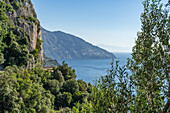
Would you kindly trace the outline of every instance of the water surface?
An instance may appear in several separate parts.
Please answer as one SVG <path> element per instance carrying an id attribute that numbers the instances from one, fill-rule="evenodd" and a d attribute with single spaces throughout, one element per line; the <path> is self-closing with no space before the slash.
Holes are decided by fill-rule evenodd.
<path id="1" fill-rule="evenodd" d="M 82 60 L 78 59 L 74 59 L 72 60 L 65 60 L 68 65 L 69 66 L 70 66 L 74 69 L 75 69 L 77 77 L 77 79 L 81 79 L 85 81 L 85 82 L 89 82 L 93 84 L 93 80 L 95 80 L 99 77 L 103 75 L 106 75 L 107 74 L 107 70 L 111 68 L 111 63 L 113 59 L 80 59 Z M 113 60 L 116 60 L 120 61 L 119 64 L 121 66 L 126 65 L 127 60 L 126 59 L 132 55 L 129 53 L 113 53 L 115 54 L 117 58 Z M 62 64 L 62 61 L 64 60 L 58 60 L 59 63 Z"/>

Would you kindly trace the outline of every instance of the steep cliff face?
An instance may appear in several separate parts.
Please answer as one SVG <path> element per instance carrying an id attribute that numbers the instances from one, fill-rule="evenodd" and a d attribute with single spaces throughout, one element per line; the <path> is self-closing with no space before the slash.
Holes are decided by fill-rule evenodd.
<path id="1" fill-rule="evenodd" d="M 1 4 L 0 8 L 3 4 L 3 7 L 6 7 L 6 13 L 5 11 L 7 18 L 8 16 L 8 23 L 10 23 L 10 25 L 10 29 L 8 30 L 12 30 L 14 34 L 20 37 L 27 37 L 29 44 L 27 45 L 27 49 L 28 49 L 30 54 L 32 54 L 32 61 L 28 64 L 34 65 L 36 61 L 37 60 L 42 61 L 43 59 L 42 39 L 42 34 L 41 30 L 40 23 L 37 18 L 37 16 L 34 9 L 33 5 L 31 2 L 31 0 L 0 0 Z M 11 26 L 15 26 L 13 27 L 11 27 Z M 3 13 L 3 10 L 2 11 Z"/>

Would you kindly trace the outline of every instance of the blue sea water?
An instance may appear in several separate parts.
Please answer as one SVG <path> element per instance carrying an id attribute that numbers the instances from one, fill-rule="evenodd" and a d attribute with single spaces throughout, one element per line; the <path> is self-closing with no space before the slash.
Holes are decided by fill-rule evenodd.
<path id="1" fill-rule="evenodd" d="M 72 67 L 72 69 L 75 69 L 76 71 L 77 79 L 81 79 L 85 81 L 87 83 L 95 84 L 94 83 L 93 81 L 97 79 L 99 77 L 107 74 L 107 70 L 110 69 L 111 69 L 111 65 L 112 59 L 91 59 L 77 60 L 73 59 L 75 60 L 64 60 L 68 65 Z M 113 53 L 115 54 L 117 58 L 113 60 L 118 61 L 119 61 L 119 66 L 123 66 L 126 65 L 127 61 L 127 58 L 131 58 L 131 53 Z M 63 60 L 58 60 L 59 63 L 62 64 Z M 167 99 L 165 98 L 164 100 L 166 104 L 167 100 Z M 136 95 L 136 92 L 133 93 Z"/>
<path id="2" fill-rule="evenodd" d="M 83 59 L 83 60 L 78 59 L 75 59 L 71 60 L 64 60 L 65 61 L 68 65 L 69 66 L 76 70 L 77 79 L 81 79 L 88 83 L 89 82 L 93 84 L 94 83 L 93 81 L 97 79 L 99 77 L 107 74 L 107 69 L 108 71 L 111 67 L 111 63 L 113 59 Z M 127 61 L 126 59 L 131 57 L 131 53 L 114 53 L 117 58 L 113 60 L 117 61 L 115 60 L 119 61 L 119 66 L 121 66 L 126 65 Z M 61 65 L 63 60 L 61 60 L 58 60 L 58 61 Z"/>

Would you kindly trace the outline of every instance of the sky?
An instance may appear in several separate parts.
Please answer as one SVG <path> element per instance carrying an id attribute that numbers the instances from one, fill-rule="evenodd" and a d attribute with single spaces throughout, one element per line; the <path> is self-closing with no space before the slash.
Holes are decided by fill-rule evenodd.
<path id="1" fill-rule="evenodd" d="M 137 37 L 137 32 L 141 30 L 140 16 L 143 10 L 142 0 L 32 0 L 35 9 L 39 20 L 41 24 L 41 26 L 48 30 L 53 31 L 61 31 L 72 34 L 81 38 L 88 42 L 103 48 L 111 52 L 131 52 L 132 48 Z"/>

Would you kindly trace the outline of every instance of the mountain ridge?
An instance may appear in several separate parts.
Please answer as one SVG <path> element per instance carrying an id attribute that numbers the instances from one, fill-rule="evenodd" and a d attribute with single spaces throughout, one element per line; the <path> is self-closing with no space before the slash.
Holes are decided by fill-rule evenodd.
<path id="1" fill-rule="evenodd" d="M 51 31 L 44 29 L 46 28 L 41 27 L 42 33 L 42 38 L 44 42 L 43 43 L 43 49 L 45 54 L 54 59 L 107 59 L 116 58 L 114 54 L 107 51 L 86 41 L 81 38 L 76 36 L 69 33 L 66 33 L 62 31 Z"/>

